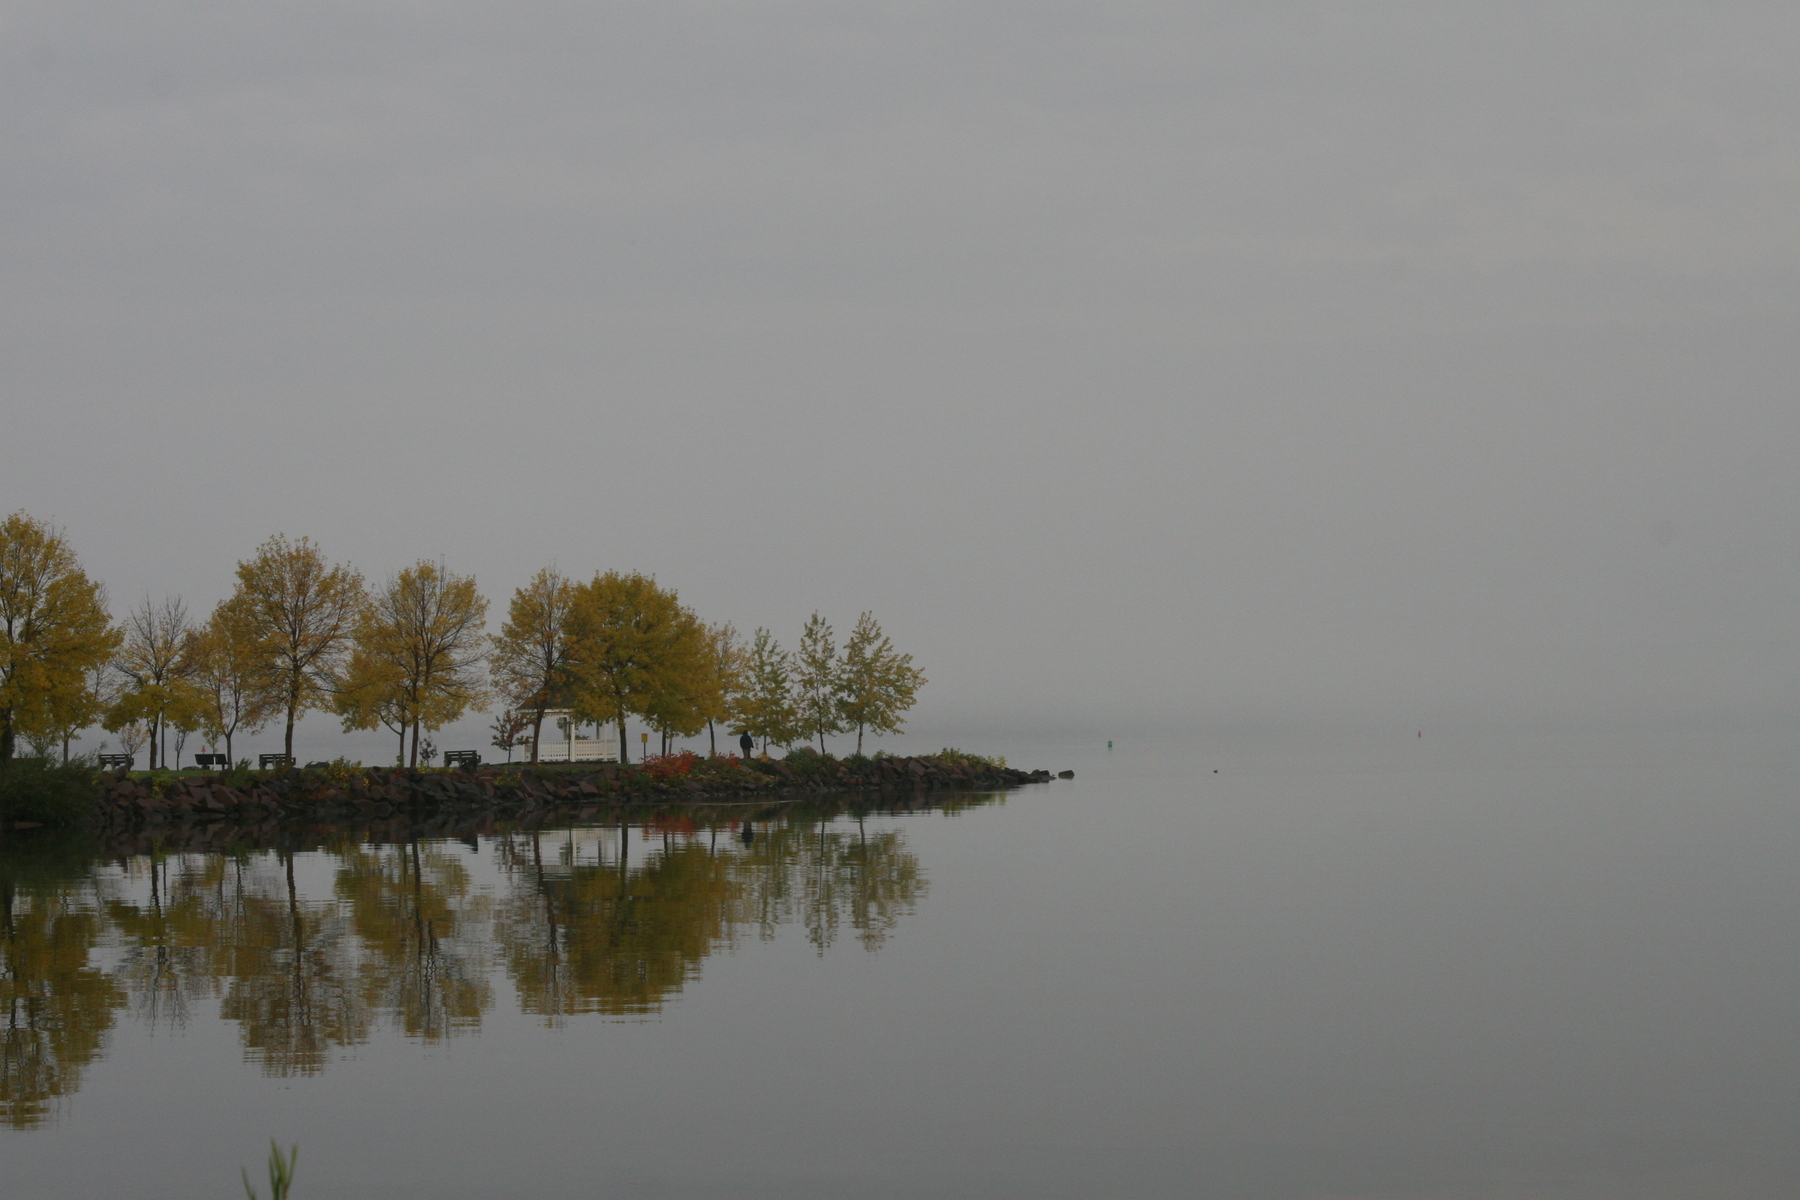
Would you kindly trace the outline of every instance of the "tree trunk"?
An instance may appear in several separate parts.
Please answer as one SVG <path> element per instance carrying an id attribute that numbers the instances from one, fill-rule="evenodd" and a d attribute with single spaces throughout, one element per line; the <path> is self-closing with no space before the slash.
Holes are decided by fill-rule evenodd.
<path id="1" fill-rule="evenodd" d="M 547 706 L 539 706 L 535 711 L 532 732 L 530 763 L 534 765 L 539 762 L 539 741 L 542 724 Z"/>
<path id="2" fill-rule="evenodd" d="M 617 722 L 618 728 L 620 753 L 619 754 L 619 761 L 621 765 L 628 763 L 628 754 L 626 720 L 622 712 Z"/>
<path id="3" fill-rule="evenodd" d="M 709 756 L 713 757 L 717 757 L 716 744 L 716 739 L 713 720 L 709 718 L 707 723 L 709 740 Z"/>
<path id="4" fill-rule="evenodd" d="M 416 717 L 411 724 L 412 738 L 410 757 L 410 766 L 415 769 L 418 767 L 420 732 L 420 722 Z"/>
<path id="5" fill-rule="evenodd" d="M 291 763 L 293 756 L 293 742 L 297 703 L 291 699 L 286 711 L 284 751 Z"/>
<path id="6" fill-rule="evenodd" d="M 13 711 L 10 707 L 5 709 L 0 709 L 0 763 L 8 762 L 14 757 L 15 739 L 13 724 Z"/>
<path id="7" fill-rule="evenodd" d="M 285 873 L 290 914 L 292 923 L 294 946 L 293 964 L 296 975 L 302 969 L 303 957 L 301 951 L 303 939 L 302 919 L 297 900 L 297 889 L 295 880 L 293 851 L 289 849 L 283 856 L 285 860 Z"/>

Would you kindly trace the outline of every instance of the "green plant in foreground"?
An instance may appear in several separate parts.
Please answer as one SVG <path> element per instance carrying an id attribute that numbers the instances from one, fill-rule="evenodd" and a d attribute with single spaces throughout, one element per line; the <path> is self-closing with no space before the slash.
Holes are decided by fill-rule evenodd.
<path id="1" fill-rule="evenodd" d="M 52 765 L 40 759 L 17 759 L 0 764 L 0 828 L 15 821 L 57 826 L 79 824 L 92 814 L 98 794 L 97 777 L 90 760 L 77 758 L 65 765 Z"/>
<path id="2" fill-rule="evenodd" d="M 284 1155 L 272 1137 L 268 1168 L 272 1200 L 286 1200 L 293 1179 L 298 1148 L 296 1144 Z M 251 1183 L 246 1169 L 241 1169 L 244 1185 L 249 1200 L 258 1200 L 258 1195 Z"/>

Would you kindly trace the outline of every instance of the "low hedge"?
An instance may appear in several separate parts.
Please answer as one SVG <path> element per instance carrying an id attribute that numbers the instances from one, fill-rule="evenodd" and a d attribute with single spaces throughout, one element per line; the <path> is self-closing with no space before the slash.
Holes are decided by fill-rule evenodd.
<path id="1" fill-rule="evenodd" d="M 86 823 L 94 816 L 99 795 L 98 774 L 90 763 L 80 760 L 54 765 L 37 758 L 16 758 L 0 764 L 0 826 L 24 823 L 47 826 L 71 826 Z"/>

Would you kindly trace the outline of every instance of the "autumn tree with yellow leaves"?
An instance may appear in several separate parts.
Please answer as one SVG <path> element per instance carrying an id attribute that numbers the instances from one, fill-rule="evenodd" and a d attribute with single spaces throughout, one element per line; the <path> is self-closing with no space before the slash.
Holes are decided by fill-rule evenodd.
<path id="1" fill-rule="evenodd" d="M 914 704 L 918 690 L 927 682 L 922 672 L 913 666 L 912 655 L 898 652 L 871 612 L 864 611 L 848 639 L 834 672 L 838 722 L 845 731 L 854 730 L 857 736 L 856 753 L 861 754 L 865 731 L 879 736 L 898 733 L 904 724 L 904 713 Z"/>
<path id="2" fill-rule="evenodd" d="M 53 728 L 89 686 L 89 673 L 108 661 L 120 643 L 120 635 L 111 623 L 102 586 L 86 577 L 64 533 L 19 511 L 0 521 L 0 763 L 12 760 L 19 736 Z"/>
<path id="3" fill-rule="evenodd" d="M 630 715 L 641 715 L 665 731 L 698 733 L 705 723 L 694 704 L 692 682 L 706 658 L 706 631 L 696 616 L 680 604 L 676 591 L 659 586 L 652 577 L 634 573 L 608 572 L 574 588 L 569 623 L 571 697 L 575 716 L 582 720 L 617 724 L 621 762 L 629 761 L 625 726 Z"/>
<path id="4" fill-rule="evenodd" d="M 843 731 L 839 711 L 839 666 L 834 643 L 834 632 L 829 622 L 815 611 L 805 625 L 793 662 L 794 696 L 801 726 L 809 740 L 817 737 L 820 754 L 825 753 L 825 737 Z"/>
<path id="5" fill-rule="evenodd" d="M 421 760 L 425 732 L 441 729 L 497 694 L 508 714 L 496 744 L 510 750 L 523 727 L 531 730 L 531 760 L 536 763 L 546 713 L 566 709 L 573 720 L 617 727 L 620 761 L 628 760 L 627 722 L 637 718 L 661 735 L 660 750 L 705 731 L 715 754 L 717 724 L 779 747 L 855 730 L 860 753 L 865 735 L 898 732 L 924 678 L 865 612 L 839 655 L 830 623 L 815 611 L 791 655 L 763 628 L 746 644 L 730 624 L 708 625 L 651 576 L 610 570 L 578 584 L 549 566 L 514 593 L 498 635 L 485 634 L 486 604 L 470 579 L 426 560 L 398 573 L 373 597 L 350 565 L 329 563 L 311 539 L 275 535 L 237 566 L 235 591 L 196 629 L 179 598 L 143 602 L 113 629 L 102 587 L 85 576 L 61 533 L 19 512 L 0 523 L 0 762 L 13 757 L 20 737 L 45 758 L 98 716 L 129 752 L 149 743 L 151 768 L 167 767 L 165 730 L 202 731 L 234 757 L 234 738 L 281 719 L 284 751 L 293 758 L 295 724 L 309 710 L 329 706 L 349 730 L 387 728 L 399 736 L 399 760 Z"/>
<path id="6" fill-rule="evenodd" d="M 349 728 L 375 728 L 378 723 L 410 733 L 409 764 L 418 766 L 421 730 L 436 730 L 462 716 L 466 710 L 485 708 L 487 692 L 480 669 L 487 648 L 484 633 L 487 603 L 478 593 L 474 577 L 457 575 L 442 564 L 422 561 L 396 574 L 360 611 L 353 638 L 354 645 L 349 668 L 340 680 L 338 704 Z"/>
<path id="7" fill-rule="evenodd" d="M 675 737 L 693 737 L 704 731 L 724 708 L 724 696 L 714 631 L 705 626 L 690 609 L 681 608 L 676 620 L 676 628 L 658 675 L 658 684 L 641 711 L 645 722 L 661 735 L 660 754 L 670 753 Z"/>
<path id="8" fill-rule="evenodd" d="M 184 601 L 179 597 L 166 597 L 160 605 L 147 597 L 125 617 L 123 643 L 113 663 L 124 684 L 106 716 L 106 728 L 117 731 L 133 723 L 141 723 L 147 732 L 150 770 L 164 765 L 166 732 L 171 723 L 197 727 L 202 698 L 188 683 L 192 668 L 187 653 L 193 632 Z"/>
<path id="9" fill-rule="evenodd" d="M 333 699 L 333 707 L 340 717 L 345 732 L 383 728 L 399 737 L 395 765 L 404 765 L 407 757 L 407 735 L 412 728 L 413 714 L 405 696 L 399 671 L 373 646 L 358 638 L 338 677 L 338 687 Z"/>
<path id="10" fill-rule="evenodd" d="M 61 760 L 66 765 L 70 759 L 71 744 L 81 731 L 101 720 L 110 705 L 100 685 L 107 667 L 103 664 L 98 669 L 65 679 L 64 685 L 43 696 L 34 716 L 21 728 L 21 734 L 32 755 L 49 761 L 59 749 Z"/>
<path id="11" fill-rule="evenodd" d="M 237 565 L 238 587 L 232 599 L 259 650 L 259 670 L 285 718 L 284 751 L 292 759 L 294 727 L 300 716 L 335 693 L 339 668 L 347 656 L 358 618 L 366 602 L 362 577 L 348 566 L 328 564 L 317 546 L 305 537 L 293 542 L 278 534 L 259 547 L 254 557 Z"/>
<path id="12" fill-rule="evenodd" d="M 769 629 L 758 627 L 742 657 L 735 688 L 729 699 L 731 732 L 748 735 L 761 742 L 765 754 L 770 744 L 787 747 L 802 736 L 803 728 L 793 689 L 791 659 Z"/>
<path id="13" fill-rule="evenodd" d="M 508 616 L 499 633 L 491 638 L 489 666 L 492 682 L 510 711 L 529 715 L 531 735 L 530 762 L 538 762 L 540 733 L 546 710 L 566 706 L 569 686 L 569 622 L 575 587 L 552 566 L 539 571 L 529 584 L 516 590 L 509 605 Z"/>
<path id="14" fill-rule="evenodd" d="M 709 752 L 717 754 L 716 723 L 729 723 L 733 712 L 732 698 L 741 688 L 747 661 L 747 651 L 733 624 L 706 625 L 702 667 L 705 677 L 698 695 L 709 738 Z"/>
<path id="15" fill-rule="evenodd" d="M 223 741 L 228 761 L 234 762 L 234 737 L 239 733 L 257 733 L 280 708 L 280 699 L 264 666 L 264 654 L 242 603 L 235 599 L 220 603 L 204 625 L 190 634 L 185 654 L 189 671 L 188 682 L 197 699 L 201 730 L 215 742 Z"/>

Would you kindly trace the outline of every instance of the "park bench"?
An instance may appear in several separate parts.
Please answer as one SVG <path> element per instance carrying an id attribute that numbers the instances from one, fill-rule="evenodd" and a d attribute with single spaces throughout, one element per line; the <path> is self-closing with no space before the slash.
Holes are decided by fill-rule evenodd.
<path id="1" fill-rule="evenodd" d="M 292 757 L 284 753 L 274 753 L 259 755 L 259 770 L 283 770 L 291 768 L 293 764 Z"/>
<path id="2" fill-rule="evenodd" d="M 443 756 L 443 764 L 445 768 L 453 768 L 472 769 L 480 765 L 481 761 L 480 752 L 472 750 L 464 751 L 446 751 Z"/>
<path id="3" fill-rule="evenodd" d="M 194 756 L 195 765 L 205 770 L 218 769 L 228 769 L 230 765 L 228 755 L 221 753 L 199 753 Z"/>
<path id="4" fill-rule="evenodd" d="M 134 763 L 134 756 L 127 754 L 101 754 L 97 756 L 100 770 L 132 770 Z"/>

